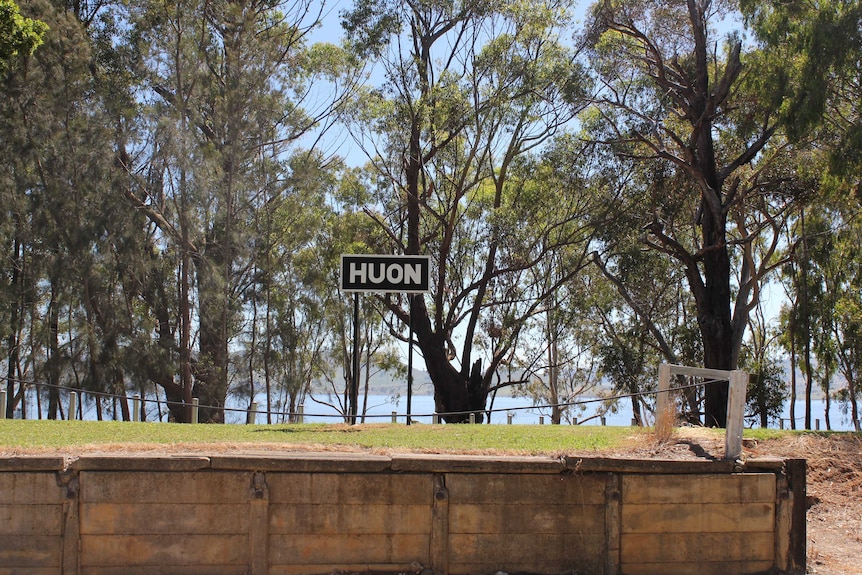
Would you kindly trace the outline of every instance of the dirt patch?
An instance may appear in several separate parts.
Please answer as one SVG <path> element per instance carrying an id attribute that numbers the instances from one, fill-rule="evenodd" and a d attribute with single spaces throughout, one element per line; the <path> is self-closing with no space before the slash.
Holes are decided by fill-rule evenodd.
<path id="1" fill-rule="evenodd" d="M 837 434 L 826 436 L 804 434 L 765 441 L 750 450 L 753 456 L 770 455 L 782 457 L 800 457 L 807 460 L 807 489 L 809 509 L 807 515 L 808 573 L 820 575 L 857 575 L 861 572 L 862 552 L 862 439 L 859 435 Z"/>
<path id="2" fill-rule="evenodd" d="M 862 558 L 862 436 L 855 434 L 802 434 L 758 441 L 745 440 L 743 452 L 743 459 L 767 457 L 807 459 L 807 493 L 808 497 L 807 532 L 808 573 L 814 575 L 859 575 Z M 78 448 L 74 452 L 44 449 L 0 449 L 0 457 L 28 455 L 62 455 L 73 459 L 85 455 L 113 454 L 138 455 L 261 453 L 323 451 L 358 452 L 384 454 L 406 450 L 366 449 L 357 447 L 286 444 L 220 444 L 125 444 L 86 446 Z M 609 456 L 636 459 L 664 459 L 681 460 L 722 458 L 724 449 L 724 437 L 712 431 L 693 428 L 680 428 L 668 440 L 658 441 L 653 434 L 636 434 L 622 447 L 611 450 L 588 452 L 584 456 Z M 486 455 L 507 453 L 483 450 Z M 581 455 L 562 451 L 559 455 Z M 440 452 L 436 450 L 420 450 L 424 452 Z"/>

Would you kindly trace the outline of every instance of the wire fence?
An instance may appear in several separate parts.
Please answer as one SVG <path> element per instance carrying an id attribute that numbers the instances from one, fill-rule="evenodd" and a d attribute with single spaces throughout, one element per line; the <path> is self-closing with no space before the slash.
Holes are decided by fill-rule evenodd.
<path id="1" fill-rule="evenodd" d="M 583 408 L 592 404 L 606 404 L 628 399 L 654 397 L 660 392 L 656 390 L 608 395 L 550 404 L 538 404 L 476 410 L 421 413 L 412 413 L 393 411 L 389 413 L 365 413 L 353 415 L 342 410 L 332 413 L 304 411 L 304 405 L 298 405 L 296 411 L 272 410 L 261 409 L 259 404 L 252 402 L 248 408 L 200 404 L 198 398 L 193 398 L 191 403 L 173 401 L 161 398 L 151 399 L 138 395 L 118 394 L 101 391 L 88 390 L 60 385 L 21 380 L 0 376 L 0 380 L 13 383 L 19 387 L 19 394 L 35 388 L 37 395 L 42 388 L 53 389 L 67 394 L 68 408 L 65 412 L 59 405 L 60 419 L 77 419 L 82 413 L 83 403 L 79 403 L 78 398 L 86 395 L 96 399 L 131 403 L 129 414 L 131 421 L 140 421 L 148 403 L 158 406 L 186 408 L 191 410 L 190 422 L 197 423 L 200 410 L 218 411 L 245 415 L 246 423 L 256 423 L 257 417 L 263 415 L 269 421 L 273 415 L 282 422 L 302 423 L 307 419 L 352 421 L 350 420 L 391 420 L 393 424 L 399 419 L 407 421 L 418 418 L 431 419 L 434 424 L 449 419 L 466 419 L 474 423 L 479 414 L 489 417 L 493 414 L 508 413 L 508 423 L 512 423 L 512 414 L 519 411 L 538 412 L 539 424 L 545 420 L 542 412 L 557 409 L 561 411 L 571 408 Z M 667 393 L 676 393 L 723 381 L 715 379 L 700 382 L 674 386 Z M 6 418 L 8 401 L 6 389 L 0 391 L 0 419 Z M 605 425 L 605 413 L 598 412 L 585 420 L 572 419 L 572 424 L 578 424 L 599 418 Z M 159 410 L 159 421 L 165 415 Z M 632 425 L 639 424 L 633 420 Z"/>

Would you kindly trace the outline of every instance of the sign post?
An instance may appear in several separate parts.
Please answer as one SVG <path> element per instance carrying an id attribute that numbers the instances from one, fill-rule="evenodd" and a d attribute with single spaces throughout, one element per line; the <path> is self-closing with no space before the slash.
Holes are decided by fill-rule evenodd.
<path id="1" fill-rule="evenodd" d="M 350 404 L 348 407 L 349 423 L 354 426 L 357 422 L 358 404 L 358 385 L 360 374 L 360 348 L 358 343 L 360 336 L 359 313 L 359 292 L 354 292 L 354 319 L 353 342 L 353 361 L 352 380 L 349 392 Z"/>
<path id="2" fill-rule="evenodd" d="M 412 384 L 413 380 L 412 368 L 413 336 L 413 298 L 415 294 L 425 293 L 430 290 L 430 257 L 414 255 L 373 255 L 343 254 L 341 258 L 340 289 L 344 292 L 354 292 L 354 327 L 352 383 L 349 392 L 351 404 L 349 408 L 349 422 L 355 425 L 357 413 L 360 353 L 359 352 L 359 292 L 386 293 L 406 293 L 408 298 L 408 323 L 409 331 L 408 352 L 407 407 L 407 426 L 411 423 Z"/>

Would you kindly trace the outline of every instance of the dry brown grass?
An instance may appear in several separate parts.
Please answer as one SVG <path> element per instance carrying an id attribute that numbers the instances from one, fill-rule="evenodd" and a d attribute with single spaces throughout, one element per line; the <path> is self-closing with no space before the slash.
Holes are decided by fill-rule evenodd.
<path id="1" fill-rule="evenodd" d="M 777 439 L 764 441 L 751 451 L 750 456 L 765 455 L 803 458 L 807 460 L 807 488 L 809 509 L 807 517 L 808 545 L 808 573 L 819 575 L 858 575 L 862 570 L 862 436 L 849 434 L 839 434 L 827 435 L 805 434 L 801 435 L 791 435 Z"/>

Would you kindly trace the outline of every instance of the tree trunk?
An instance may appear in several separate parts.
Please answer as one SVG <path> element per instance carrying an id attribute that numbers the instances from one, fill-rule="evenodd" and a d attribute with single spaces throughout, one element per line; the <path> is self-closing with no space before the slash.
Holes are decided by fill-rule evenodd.
<path id="1" fill-rule="evenodd" d="M 48 349 L 49 355 L 46 367 L 47 373 L 49 402 L 48 407 L 48 419 L 57 419 L 59 408 L 60 361 L 59 340 L 59 332 L 58 289 L 55 280 L 51 280 L 51 297 L 48 308 L 48 330 L 49 336 Z"/>
<path id="2" fill-rule="evenodd" d="M 198 279 L 200 329 L 199 334 L 199 356 L 195 366 L 195 381 L 192 394 L 200 400 L 199 415 L 201 423 L 225 423 L 224 407 L 226 402 L 228 383 L 228 369 L 227 304 L 223 283 L 228 279 L 219 275 L 224 268 L 221 255 L 221 248 L 207 249 L 207 256 L 194 258 Z"/>
<path id="3" fill-rule="evenodd" d="M 701 202 L 704 209 L 701 223 L 704 252 L 702 263 L 704 272 L 702 284 L 698 269 L 687 269 L 698 313 L 697 320 L 703 344 L 704 364 L 707 369 L 733 370 L 733 326 L 731 314 L 730 263 L 726 240 L 726 219 L 721 209 L 718 213 L 709 210 L 709 204 L 721 203 L 716 199 L 712 202 L 705 199 Z M 705 386 L 704 424 L 710 427 L 726 427 L 729 382 L 725 381 L 712 382 Z"/>
<path id="4" fill-rule="evenodd" d="M 17 371 L 20 367 L 20 350 L 19 345 L 22 328 L 19 324 L 21 316 L 21 274 L 23 266 L 22 249 L 17 235 L 13 243 L 12 266 L 12 273 L 9 290 L 11 295 L 9 334 L 7 338 L 7 377 L 6 381 L 7 401 L 5 417 L 9 419 L 13 419 L 15 406 L 15 383 Z M 16 223 L 20 218 L 15 216 Z M 23 388 L 23 382 L 19 384 Z"/>
<path id="5" fill-rule="evenodd" d="M 796 412 L 795 405 L 797 397 L 797 392 L 796 388 L 797 384 L 796 372 L 797 366 L 796 341 L 796 332 L 794 315 L 791 310 L 789 325 L 790 349 L 791 390 L 789 416 L 790 414 L 790 426 L 791 430 L 796 430 Z"/>
<path id="6" fill-rule="evenodd" d="M 196 376 L 192 396 L 198 398 L 200 403 L 199 416 L 199 421 L 203 423 L 225 423 L 224 407 L 227 393 L 227 352 L 225 342 L 218 336 L 219 330 L 211 328 L 204 333 L 203 329 L 200 336 L 200 357 L 196 366 Z"/>
<path id="7" fill-rule="evenodd" d="M 131 421 L 131 412 L 125 388 L 125 381 L 121 370 L 117 369 L 112 370 L 113 376 L 112 386 L 115 396 L 119 397 L 121 416 L 121 421 Z"/>
<path id="8" fill-rule="evenodd" d="M 552 411 L 551 416 L 551 423 L 557 425 L 561 424 L 562 416 L 562 411 L 559 405 L 559 345 L 557 329 L 554 321 L 553 312 L 557 307 L 557 303 L 555 294 L 550 294 L 550 305 L 546 315 L 546 336 L 548 340 L 548 379 L 549 397 Z"/>
<path id="9" fill-rule="evenodd" d="M 631 398 L 632 406 L 632 410 L 633 418 L 635 426 L 640 427 L 644 425 L 640 402 L 641 400 L 638 396 L 634 396 Z"/>
<path id="10" fill-rule="evenodd" d="M 743 69 L 739 57 L 740 43 L 736 43 L 721 75 L 715 79 L 711 59 L 711 45 L 706 24 L 708 16 L 704 11 L 708 5 L 689 0 L 687 4 L 694 43 L 693 58 L 693 73 L 689 91 L 677 95 L 686 101 L 686 119 L 691 126 L 690 145 L 686 152 L 692 159 L 689 170 L 700 190 L 700 204 L 697 218 L 701 229 L 701 248 L 693 255 L 677 245 L 674 249 L 683 259 L 698 313 L 697 319 L 703 346 L 705 367 L 722 370 L 734 370 L 734 342 L 741 340 L 747 321 L 737 321 L 738 332 L 734 332 L 731 286 L 731 269 L 727 238 L 728 193 L 724 188 L 728 175 L 718 168 L 718 159 L 713 140 L 715 110 L 724 106 L 730 93 L 730 87 Z M 706 384 L 705 397 L 704 422 L 707 426 L 726 427 L 729 382 L 723 381 Z"/>
<path id="11" fill-rule="evenodd" d="M 847 377 L 849 399 L 851 410 L 851 416 L 855 431 L 858 432 L 862 431 L 860 427 L 859 415 L 858 410 L 856 381 L 854 377 Z"/>
<path id="12" fill-rule="evenodd" d="M 809 257 L 805 218 L 805 211 L 803 208 L 800 213 L 801 237 L 803 250 L 801 272 L 801 312 L 804 324 L 804 356 L 806 381 L 805 386 L 805 406 L 804 425 L 807 430 L 811 430 L 812 407 L 811 403 L 813 378 L 812 368 L 811 337 L 810 305 L 808 290 L 808 271 Z"/>
<path id="13" fill-rule="evenodd" d="M 731 339 L 727 330 L 728 324 L 722 325 L 720 318 L 711 317 L 707 316 L 701 325 L 701 330 L 704 348 L 704 359 L 705 367 L 714 369 L 729 370 L 731 366 Z M 728 381 L 708 382 L 705 388 L 704 424 L 709 427 L 726 427 L 727 417 L 727 404 L 729 389 Z"/>
<path id="14" fill-rule="evenodd" d="M 353 349 L 351 365 L 351 376 L 349 382 L 349 388 L 347 408 L 348 421 L 351 425 L 357 423 L 358 403 L 358 394 L 361 363 L 361 351 L 362 347 L 360 323 L 361 319 L 360 315 L 359 300 L 360 297 L 358 293 L 354 293 L 353 318 Z"/>
<path id="15" fill-rule="evenodd" d="M 272 353 L 273 326 L 272 323 L 272 282 L 266 280 L 264 290 L 264 314 L 265 332 L 263 335 L 264 340 L 263 345 L 262 364 L 265 388 L 267 400 L 267 423 L 271 425 L 272 421 L 271 415 L 273 408 L 271 403 L 272 395 L 272 379 L 270 361 Z M 271 254 L 270 249 L 267 249 L 266 254 L 265 274 L 268 279 L 272 269 Z M 290 401 L 289 413 L 293 412 L 294 403 L 291 396 Z"/>
<path id="16" fill-rule="evenodd" d="M 182 255 L 180 263 L 180 274 L 179 323 L 180 337 L 179 346 L 180 394 L 177 399 L 185 406 L 175 405 L 174 416 L 176 421 L 185 422 L 191 422 L 192 418 L 193 390 L 193 383 L 191 348 L 191 310 L 190 291 L 191 257 L 186 247 L 188 240 L 187 224 L 183 222 L 182 233 L 184 238 Z"/>

